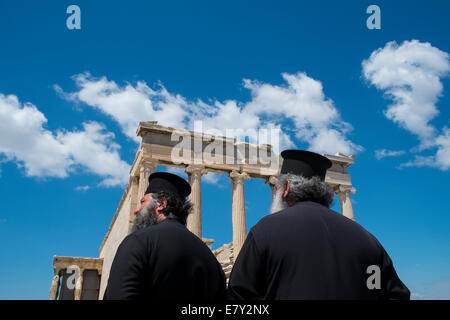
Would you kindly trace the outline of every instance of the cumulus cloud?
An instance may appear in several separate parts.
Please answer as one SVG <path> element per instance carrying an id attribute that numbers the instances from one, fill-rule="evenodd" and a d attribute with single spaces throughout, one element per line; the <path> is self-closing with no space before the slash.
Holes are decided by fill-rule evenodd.
<path id="1" fill-rule="evenodd" d="M 435 104 L 442 93 L 443 88 L 440 78 L 447 74 L 450 70 L 449 55 L 427 43 L 423 43 L 416 40 L 402 42 L 400 46 L 395 42 L 388 42 L 384 48 L 380 48 L 373 52 L 368 60 L 362 61 L 364 77 L 379 89 L 383 90 L 395 102 L 389 106 L 385 112 L 386 117 L 419 137 L 422 143 L 428 145 L 435 134 L 435 128 L 428 123 L 439 113 Z"/>
<path id="2" fill-rule="evenodd" d="M 446 127 L 445 127 L 442 134 L 436 138 L 436 145 L 438 146 L 438 150 L 435 157 L 436 161 L 436 164 L 443 170 L 448 170 L 450 167 L 450 129 Z"/>
<path id="3" fill-rule="evenodd" d="M 255 81 L 245 80 L 243 85 L 251 91 L 252 99 L 246 106 L 246 110 L 252 114 L 273 116 L 292 121 L 295 126 L 295 137 L 300 140 L 308 143 L 310 150 L 322 153 L 335 153 L 339 152 L 350 155 L 364 149 L 346 138 L 346 135 L 352 130 L 352 126 L 348 123 L 343 121 L 339 113 L 332 100 L 325 97 L 322 84 L 321 82 L 310 77 L 303 73 L 291 74 L 283 73 L 282 76 L 286 82 L 287 86 L 278 86 L 260 83 Z"/>
<path id="4" fill-rule="evenodd" d="M 73 76 L 73 78 L 80 91 L 72 93 L 65 93 L 57 84 L 54 89 L 62 96 L 69 100 L 82 102 L 100 111 L 114 119 L 121 127 L 125 135 L 137 141 L 136 130 L 140 121 L 146 121 L 154 119 L 158 119 L 159 123 L 166 126 L 179 127 L 183 127 L 184 118 L 187 114 L 188 105 L 184 98 L 178 95 L 172 95 L 160 83 L 157 90 L 152 89 L 144 82 L 139 82 L 134 86 L 127 84 L 121 87 L 114 82 L 109 80 L 105 77 L 95 78 L 87 72 Z"/>
<path id="5" fill-rule="evenodd" d="M 82 102 L 101 111 L 117 121 L 126 135 L 137 141 L 135 131 L 140 121 L 157 121 L 162 125 L 192 130 L 195 121 L 202 120 L 204 133 L 210 130 L 218 130 L 225 136 L 227 130 L 232 130 L 246 132 L 263 128 L 281 128 L 279 141 L 267 141 L 278 150 L 295 146 L 291 136 L 309 144 L 309 149 L 315 152 L 352 154 L 364 149 L 348 139 L 347 135 L 352 129 L 351 125 L 343 121 L 332 100 L 325 97 L 321 83 L 303 73 L 291 74 L 282 74 L 286 85 L 278 86 L 245 79 L 244 87 L 250 90 L 252 98 L 249 102 L 240 102 L 235 100 L 217 101 L 209 103 L 199 100 L 192 102 L 180 95 L 171 93 L 159 82 L 155 90 L 140 80 L 136 85 L 126 84 L 121 86 L 104 77 L 96 78 L 88 73 L 73 76 L 79 91 L 65 94 L 60 87 L 54 86 L 60 95 L 70 100 Z M 287 130 L 286 122 L 291 122 L 295 125 Z"/>
<path id="6" fill-rule="evenodd" d="M 114 134 L 110 132 L 105 132 L 105 126 L 94 121 L 83 123 L 83 130 L 70 132 L 58 132 L 56 138 L 69 152 L 71 158 L 74 163 L 81 165 L 89 171 L 104 178 L 100 185 L 109 186 L 122 185 L 128 183 L 130 166 L 124 161 L 120 159 L 119 151 L 120 146 L 113 142 Z"/>
<path id="7" fill-rule="evenodd" d="M 415 160 L 406 165 L 432 165 L 446 170 L 449 160 L 446 133 L 438 136 L 438 130 L 430 123 L 439 113 L 436 103 L 442 94 L 443 88 L 441 78 L 448 75 L 450 68 L 449 54 L 434 47 L 429 43 L 424 43 L 417 40 L 405 41 L 399 46 L 395 41 L 389 42 L 382 48 L 375 50 L 368 59 L 362 62 L 363 74 L 366 80 L 380 90 L 384 91 L 388 98 L 393 101 L 384 112 L 386 117 L 418 137 L 420 144 L 416 149 L 419 151 L 438 146 L 438 153 L 432 157 L 426 157 L 417 155 Z"/>
<path id="8" fill-rule="evenodd" d="M 444 171 L 450 169 L 450 128 L 445 127 L 442 134 L 437 137 L 436 140 L 437 151 L 435 155 L 428 156 L 424 156 L 416 155 L 414 160 L 408 162 L 401 165 L 403 167 L 424 167 L 422 166 L 434 167 Z"/>
<path id="9" fill-rule="evenodd" d="M 65 178 L 79 166 L 89 172 L 103 177 L 101 184 L 107 186 L 122 185 L 128 183 L 128 171 L 130 166 L 125 162 L 121 160 L 118 152 L 119 146 L 113 142 L 114 134 L 105 131 L 105 127 L 97 122 L 83 122 L 83 130 L 75 131 L 60 130 L 55 133 L 45 129 L 47 120 L 43 113 L 38 110 L 36 106 L 30 103 L 21 104 L 17 96 L 0 94 L 0 148 L 0 154 L 4 155 L 7 161 L 15 161 L 19 167 L 23 168 L 27 177 L 52 177 Z"/>
<path id="10" fill-rule="evenodd" d="M 405 151 L 403 150 L 399 150 L 397 151 L 393 150 L 381 149 L 375 151 L 375 156 L 377 160 L 381 160 L 382 158 L 389 157 L 394 157 L 399 156 L 405 154 Z"/>

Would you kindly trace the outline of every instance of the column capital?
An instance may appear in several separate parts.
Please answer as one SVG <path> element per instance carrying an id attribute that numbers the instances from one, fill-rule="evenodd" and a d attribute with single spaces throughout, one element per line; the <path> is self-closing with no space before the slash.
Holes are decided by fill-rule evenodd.
<path id="1" fill-rule="evenodd" d="M 149 176 L 153 173 L 158 166 L 159 162 L 155 160 L 149 159 L 143 159 L 140 164 L 139 177 L 138 198 L 139 199 L 141 199 L 144 195 L 146 188 L 147 190 Z"/>
<path id="2" fill-rule="evenodd" d="M 146 171 L 150 171 L 152 172 L 158 167 L 159 163 L 157 160 L 142 160 L 140 167 L 140 170 L 141 172 Z"/>
<path id="3" fill-rule="evenodd" d="M 271 186 L 275 186 L 277 185 L 279 181 L 277 177 L 278 176 L 271 175 L 273 176 L 266 177 L 265 182 L 265 184 L 270 184 Z"/>
<path id="4" fill-rule="evenodd" d="M 336 194 L 349 194 L 350 192 L 354 194 L 356 193 L 356 189 L 352 186 L 339 185 L 335 187 L 334 190 Z"/>
<path id="5" fill-rule="evenodd" d="M 250 179 L 250 175 L 248 173 L 244 172 L 239 172 L 235 170 L 232 170 L 229 175 L 230 179 L 235 183 L 239 183 L 237 184 L 243 183 L 244 180 L 248 180 Z"/>
<path id="6" fill-rule="evenodd" d="M 204 166 L 200 165 L 188 165 L 185 169 L 185 171 L 186 173 L 195 177 L 200 177 L 203 175 L 208 173 L 208 171 Z"/>
<path id="7" fill-rule="evenodd" d="M 58 276 L 60 275 L 60 271 L 63 269 L 59 266 L 58 267 L 54 266 L 54 275 L 58 275 Z"/>
<path id="8" fill-rule="evenodd" d="M 274 197 L 279 184 L 279 181 L 277 176 L 272 175 L 265 178 L 265 184 L 267 184 L 270 186 L 272 194 L 272 200 Z"/>

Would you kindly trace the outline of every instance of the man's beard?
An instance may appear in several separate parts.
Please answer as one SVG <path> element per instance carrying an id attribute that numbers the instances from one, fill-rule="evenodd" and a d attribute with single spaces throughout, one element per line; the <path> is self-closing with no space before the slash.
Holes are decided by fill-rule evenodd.
<path id="1" fill-rule="evenodd" d="M 148 205 L 139 211 L 136 215 L 131 228 L 130 233 L 130 234 L 136 231 L 153 225 L 157 223 L 155 213 L 156 201 L 152 200 Z"/>
<path id="2" fill-rule="evenodd" d="M 284 190 L 282 190 L 281 188 L 277 190 L 273 198 L 271 208 L 271 213 L 274 213 L 285 209 L 289 207 L 288 203 L 287 202 L 282 196 L 284 192 Z"/>

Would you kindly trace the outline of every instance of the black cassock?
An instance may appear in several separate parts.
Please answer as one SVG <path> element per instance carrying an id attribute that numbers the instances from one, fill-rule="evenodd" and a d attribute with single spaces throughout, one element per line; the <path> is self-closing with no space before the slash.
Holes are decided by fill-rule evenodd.
<path id="1" fill-rule="evenodd" d="M 193 234 L 183 225 L 175 220 L 166 219 L 157 224 L 135 232 L 127 236 L 120 245 L 115 256 L 110 272 L 108 283 L 103 299 L 145 299 L 168 300 L 215 300 L 222 299 L 225 291 L 225 275 L 220 265 L 212 252 L 198 237 Z"/>
<path id="2" fill-rule="evenodd" d="M 308 201 L 300 203 L 276 213 L 264 217 L 250 231 L 234 265 L 230 278 L 227 294 L 227 299 L 267 299 L 271 300 L 286 299 L 409 299 L 410 292 L 397 276 L 390 258 L 377 239 L 357 223 L 317 203 Z M 370 266 L 378 266 L 380 272 L 375 271 L 376 267 L 367 268 Z M 374 276 L 381 275 L 378 282 Z"/>

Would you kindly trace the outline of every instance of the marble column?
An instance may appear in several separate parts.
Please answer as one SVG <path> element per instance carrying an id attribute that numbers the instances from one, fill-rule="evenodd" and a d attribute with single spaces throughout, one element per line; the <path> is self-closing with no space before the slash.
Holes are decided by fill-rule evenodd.
<path id="1" fill-rule="evenodd" d="M 138 203 L 144 195 L 145 192 L 148 186 L 148 181 L 149 177 L 156 169 L 158 165 L 158 161 L 151 161 L 145 160 L 141 163 L 139 180 L 138 197 Z"/>
<path id="2" fill-rule="evenodd" d="M 52 280 L 50 291 L 50 300 L 57 300 L 59 285 L 59 281 L 60 277 L 59 274 L 59 270 L 57 270 Z"/>
<path id="3" fill-rule="evenodd" d="M 350 186 L 345 186 L 339 185 L 335 190 L 338 196 L 340 201 L 341 211 L 343 215 L 350 219 L 355 220 L 354 215 L 353 209 L 350 196 L 350 192 L 355 193 L 356 189 Z"/>
<path id="4" fill-rule="evenodd" d="M 130 176 L 130 180 L 129 182 L 130 188 L 129 192 L 131 193 L 130 202 L 129 222 L 128 223 L 129 230 L 130 230 L 135 217 L 134 211 L 140 206 L 139 189 L 139 177 L 135 176 Z"/>
<path id="5" fill-rule="evenodd" d="M 83 283 L 83 275 L 84 269 L 80 268 L 79 271 L 79 275 L 77 279 L 76 279 L 74 295 L 74 300 L 81 300 L 81 296 Z"/>
<path id="6" fill-rule="evenodd" d="M 240 173 L 234 170 L 229 174 L 232 185 L 232 214 L 233 236 L 233 252 L 234 260 L 236 259 L 243 244 L 246 238 L 246 223 L 245 208 L 244 185 L 244 180 L 250 179 L 250 176 L 244 172 Z"/>
<path id="7" fill-rule="evenodd" d="M 193 206 L 191 214 L 189 214 L 187 222 L 187 228 L 193 233 L 201 239 L 202 239 L 202 228 L 201 205 L 201 179 L 202 175 L 206 174 L 207 170 L 203 166 L 197 165 L 190 165 L 186 167 L 185 171 L 188 175 L 190 186 L 191 184 L 191 192 L 189 198 L 189 200 Z"/>

